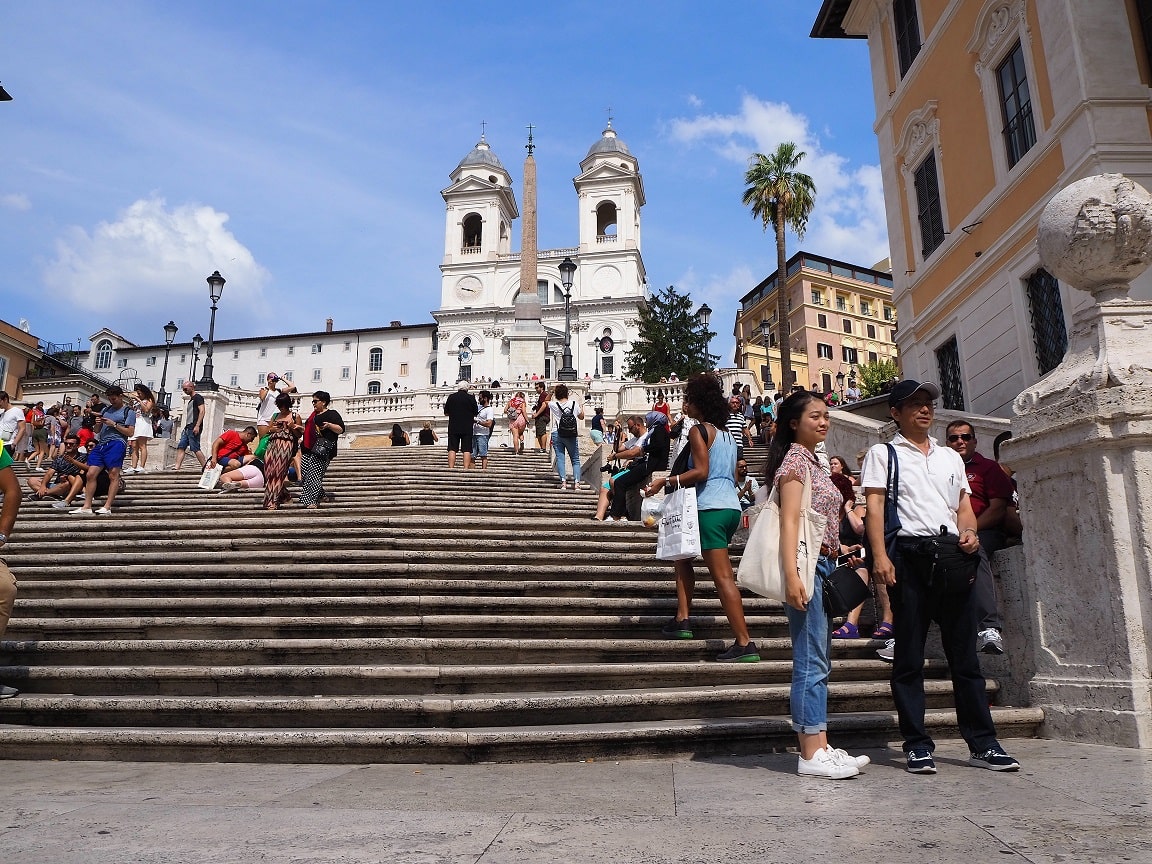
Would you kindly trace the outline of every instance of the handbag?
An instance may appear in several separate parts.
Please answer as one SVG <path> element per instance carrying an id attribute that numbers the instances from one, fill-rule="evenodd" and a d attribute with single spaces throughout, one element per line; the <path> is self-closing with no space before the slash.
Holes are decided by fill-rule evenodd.
<path id="1" fill-rule="evenodd" d="M 208 491 L 214 489 L 223 471 L 223 466 L 219 464 L 204 469 L 197 486 L 198 489 Z"/>
<path id="2" fill-rule="evenodd" d="M 841 617 L 846 615 L 873 595 L 870 583 L 861 578 L 856 569 L 848 565 L 841 565 L 822 581 L 824 610 L 830 617 Z"/>
<path id="3" fill-rule="evenodd" d="M 665 496 L 658 527 L 656 558 L 663 561 L 674 561 L 693 558 L 700 554 L 701 544 L 696 491 L 693 486 L 678 489 L 670 495 Z"/>
<path id="4" fill-rule="evenodd" d="M 921 544 L 925 552 L 930 552 L 934 560 L 929 582 L 929 590 L 945 594 L 963 594 L 968 592 L 975 580 L 980 560 L 979 553 L 967 553 L 959 548 L 959 536 L 944 533 L 925 542 Z"/>
<path id="5" fill-rule="evenodd" d="M 757 516 L 752 516 L 748 541 L 740 562 L 737 579 L 739 585 L 760 596 L 786 602 L 786 581 L 780 546 L 780 528 L 779 489 L 773 482 L 773 490 L 767 502 Z M 812 477 L 810 469 L 805 478 L 801 501 L 801 513 L 797 547 L 797 568 L 807 596 L 813 597 L 817 559 L 827 523 L 826 517 L 812 509 Z"/>
<path id="6" fill-rule="evenodd" d="M 318 435 L 310 450 L 314 457 L 324 460 L 330 460 L 336 455 L 337 446 L 335 442 L 329 440 L 322 435 Z"/>

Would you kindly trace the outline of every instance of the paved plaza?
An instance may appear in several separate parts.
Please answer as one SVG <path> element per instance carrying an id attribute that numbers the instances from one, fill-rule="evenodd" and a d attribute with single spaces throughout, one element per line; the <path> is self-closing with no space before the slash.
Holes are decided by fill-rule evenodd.
<path id="1" fill-rule="evenodd" d="M 0 860 L 7 864 L 234 862 L 445 862 L 464 864 L 595 862 L 708 862 L 919 862 L 979 864 L 983 862 L 1151 862 L 1152 851 L 1152 752 L 1035 740 L 1007 741 L 1025 767 L 1015 775 L 966 767 L 963 743 L 947 741 L 937 749 L 938 776 L 911 776 L 903 770 L 899 750 L 867 750 L 874 762 L 859 779 L 837 782 L 796 777 L 794 754 L 688 760 L 595 761 L 560 764 L 408 765 L 302 765 L 4 761 L 0 822 Z"/>

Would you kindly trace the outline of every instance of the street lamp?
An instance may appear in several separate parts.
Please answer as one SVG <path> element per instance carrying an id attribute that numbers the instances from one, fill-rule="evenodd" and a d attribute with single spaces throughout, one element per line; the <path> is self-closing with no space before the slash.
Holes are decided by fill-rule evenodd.
<path id="1" fill-rule="evenodd" d="M 697 321 L 701 326 L 705 339 L 705 344 L 704 361 L 706 370 L 711 368 L 711 361 L 709 349 L 708 326 L 710 317 L 712 310 L 705 302 L 699 309 L 696 314 Z"/>
<path id="2" fill-rule="evenodd" d="M 199 358 L 199 352 L 203 343 L 203 338 L 198 332 L 193 338 L 192 342 L 193 352 L 193 359 L 189 381 L 195 382 Z"/>
<path id="3" fill-rule="evenodd" d="M 219 387 L 213 379 L 213 363 L 214 321 L 218 302 L 221 296 L 226 281 L 217 270 L 206 279 L 209 289 L 210 297 L 212 301 L 210 323 L 210 330 L 206 355 L 203 378 L 197 384 L 197 388 L 202 390 L 215 391 Z"/>
<path id="4" fill-rule="evenodd" d="M 845 376 L 842 370 L 841 370 L 836 373 L 835 378 L 836 385 L 841 401 L 843 401 L 844 395 L 844 390 Z"/>
<path id="5" fill-rule="evenodd" d="M 766 393 L 774 389 L 774 385 L 768 351 L 770 343 L 771 327 L 770 322 L 766 319 L 762 319 L 759 326 L 763 341 L 765 352 L 765 367 L 766 373 L 763 377 L 763 381 Z"/>
<path id="6" fill-rule="evenodd" d="M 570 298 L 576 266 L 570 257 L 566 257 L 559 266 L 565 302 L 565 322 L 564 345 L 562 359 L 562 366 L 557 375 L 558 381 L 575 381 L 578 373 L 572 364 L 570 312 Z"/>
<path id="7" fill-rule="evenodd" d="M 166 377 L 171 347 L 179 327 L 171 320 L 164 327 L 166 347 L 165 354 L 165 359 L 161 378 L 159 401 L 161 406 L 170 408 L 165 388 L 166 386 Z"/>

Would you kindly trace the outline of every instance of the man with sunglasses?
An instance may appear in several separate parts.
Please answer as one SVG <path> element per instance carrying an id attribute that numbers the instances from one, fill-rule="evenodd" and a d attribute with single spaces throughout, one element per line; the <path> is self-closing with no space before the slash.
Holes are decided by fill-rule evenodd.
<path id="1" fill-rule="evenodd" d="M 935 383 L 906 380 L 896 383 L 889 392 L 889 411 L 899 430 L 889 445 L 875 444 L 865 457 L 861 480 L 867 499 L 866 531 L 873 561 L 873 576 L 887 584 L 894 614 L 893 666 L 890 680 L 909 773 L 936 774 L 934 743 L 925 726 L 924 650 L 930 623 L 938 622 L 952 682 L 958 727 L 971 752 L 969 765 L 999 771 L 1017 771 L 1020 764 L 1005 752 L 997 740 L 976 648 L 976 614 L 971 590 L 947 592 L 938 588 L 935 556 L 927 548 L 942 532 L 958 538 L 958 548 L 969 555 L 979 549 L 977 522 L 971 506 L 964 462 L 956 452 L 940 445 L 928 434 L 934 422 L 935 401 L 942 393 Z M 885 548 L 885 505 L 888 492 L 890 451 L 895 454 L 898 479 L 893 476 L 900 527 L 892 550 Z"/>
<path id="2" fill-rule="evenodd" d="M 1002 623 L 998 610 L 990 558 L 993 553 L 1005 546 L 1003 524 L 1014 491 L 1010 480 L 998 463 L 977 453 L 977 439 L 973 426 L 965 420 L 954 420 L 946 428 L 946 439 L 948 446 L 959 454 L 965 463 L 966 475 L 971 491 L 969 499 L 977 521 L 977 529 L 980 542 L 980 563 L 972 590 L 976 609 L 978 631 L 977 650 L 984 653 L 999 655 L 1003 654 Z"/>
<path id="3" fill-rule="evenodd" d="M 42 500 L 46 497 L 65 496 L 63 501 L 56 502 L 57 509 L 64 509 L 70 506 L 72 501 L 83 490 L 87 464 L 78 458 L 79 438 L 73 434 L 64 439 L 64 450 L 62 454 L 51 461 L 41 477 L 29 477 L 26 482 L 32 493 L 32 500 Z"/>

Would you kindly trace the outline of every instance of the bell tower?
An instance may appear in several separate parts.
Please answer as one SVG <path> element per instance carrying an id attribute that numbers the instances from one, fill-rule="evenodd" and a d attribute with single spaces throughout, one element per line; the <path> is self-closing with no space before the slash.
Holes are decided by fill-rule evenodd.
<path id="1" fill-rule="evenodd" d="M 610 120 L 600 139 L 592 145 L 580 166 L 581 174 L 573 180 L 579 202 L 579 242 L 581 254 L 613 250 L 640 250 L 640 208 L 645 204 L 643 184 L 637 161 L 617 135 Z"/>

